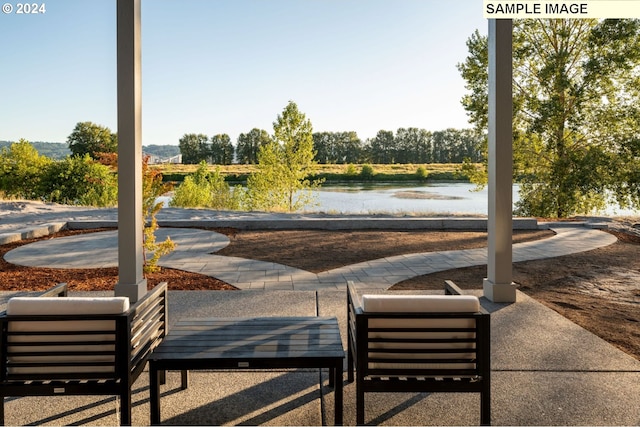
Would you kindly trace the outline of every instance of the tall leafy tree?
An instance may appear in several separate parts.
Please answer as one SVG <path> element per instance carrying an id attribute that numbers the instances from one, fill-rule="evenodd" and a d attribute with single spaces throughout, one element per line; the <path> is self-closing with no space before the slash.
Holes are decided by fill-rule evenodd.
<path id="1" fill-rule="evenodd" d="M 380 130 L 373 139 L 369 139 L 367 142 L 369 155 L 370 160 L 374 163 L 387 164 L 396 163 L 395 159 L 397 158 L 398 151 L 395 142 L 393 131 Z"/>
<path id="2" fill-rule="evenodd" d="M 234 162 L 234 147 L 228 134 L 218 134 L 211 137 L 210 150 L 210 155 L 211 163 L 216 164 L 228 165 Z"/>
<path id="3" fill-rule="evenodd" d="M 475 164 L 482 161 L 482 146 L 485 140 L 480 133 L 472 129 L 460 129 L 451 128 L 434 132 L 432 136 L 432 144 L 433 152 L 432 157 L 434 162 L 441 163 L 463 163 L 465 160 L 470 163 Z"/>
<path id="4" fill-rule="evenodd" d="M 67 139 L 67 142 L 72 155 L 83 156 L 87 154 L 94 159 L 98 158 L 100 153 L 113 153 L 117 152 L 117 136 L 109 128 L 89 122 L 79 122 Z"/>
<path id="5" fill-rule="evenodd" d="M 355 131 L 346 131 L 344 132 L 338 132 L 335 137 L 336 141 L 335 153 L 336 157 L 336 163 L 344 164 L 349 163 L 359 163 L 363 161 L 363 143 Z"/>
<path id="6" fill-rule="evenodd" d="M 395 137 L 396 155 L 396 161 L 399 163 L 429 163 L 432 161 L 431 152 L 431 133 L 427 130 L 410 127 L 412 128 L 399 128 L 396 133 Z"/>
<path id="7" fill-rule="evenodd" d="M 640 140 L 636 136 L 640 127 L 640 22 L 636 20 L 515 20 L 513 35 L 514 103 L 514 172 L 521 180 L 521 193 L 518 207 L 521 214 L 551 217 L 563 217 L 602 209 L 612 196 L 624 207 L 640 207 L 640 186 L 638 172 L 640 165 Z M 487 129 L 487 39 L 475 32 L 468 41 L 469 55 L 458 67 L 470 92 L 462 101 L 472 123 L 480 129 Z M 487 177 L 484 170 L 473 178 L 480 183 Z"/>
<path id="8" fill-rule="evenodd" d="M 319 163 L 328 164 L 333 164 L 356 163 L 360 162 L 363 148 L 362 142 L 355 131 L 349 131 L 345 132 L 319 132 L 313 134 L 314 148 L 316 151 L 316 159 Z"/>
<path id="9" fill-rule="evenodd" d="M 273 140 L 269 143 L 260 147 L 258 154 L 258 171 L 250 176 L 247 183 L 249 198 L 252 209 L 268 210 L 286 210 L 290 212 L 295 211 L 313 202 L 313 197 L 309 190 L 319 185 L 319 181 L 310 182 L 306 177 L 315 171 L 312 124 L 291 100 L 273 124 L 274 130 Z"/>
<path id="10" fill-rule="evenodd" d="M 203 134 L 186 134 L 178 141 L 183 163 L 188 164 L 197 164 L 203 161 L 207 161 L 210 153 L 207 136 Z"/>
<path id="11" fill-rule="evenodd" d="M 335 151 L 336 148 L 335 145 L 334 133 L 330 132 L 318 132 L 312 134 L 314 145 L 314 149 L 316 152 L 316 159 L 319 163 L 324 164 L 332 164 L 337 162 Z"/>
<path id="12" fill-rule="evenodd" d="M 236 151 L 237 161 L 242 164 L 254 164 L 258 163 L 258 152 L 261 146 L 265 145 L 271 141 L 271 138 L 267 131 L 257 128 L 253 128 L 249 133 L 241 133 L 238 137 Z"/>

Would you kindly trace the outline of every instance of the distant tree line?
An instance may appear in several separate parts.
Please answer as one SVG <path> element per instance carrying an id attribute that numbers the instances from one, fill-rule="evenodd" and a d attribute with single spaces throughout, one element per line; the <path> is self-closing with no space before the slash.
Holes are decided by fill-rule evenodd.
<path id="1" fill-rule="evenodd" d="M 395 131 L 380 130 L 374 138 L 363 140 L 358 137 L 356 131 L 338 132 L 316 132 L 312 134 L 316 161 L 321 164 L 375 163 L 380 164 L 409 163 L 461 163 L 466 160 L 472 162 L 479 162 L 482 158 L 481 150 L 483 138 L 482 134 L 470 129 L 449 129 L 434 132 L 416 128 L 401 128 Z M 267 131 L 255 128 L 251 132 L 239 134 L 235 147 L 228 134 L 217 134 L 210 138 L 204 134 L 185 134 L 179 141 L 179 147 L 184 164 L 197 164 L 203 161 L 213 164 L 257 164 L 259 148 L 266 145 L 273 140 Z"/>

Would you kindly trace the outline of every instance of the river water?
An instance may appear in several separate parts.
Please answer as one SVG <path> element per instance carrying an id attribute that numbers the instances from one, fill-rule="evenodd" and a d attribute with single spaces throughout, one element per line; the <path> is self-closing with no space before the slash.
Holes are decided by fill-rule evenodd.
<path id="1" fill-rule="evenodd" d="M 307 208 L 306 211 L 315 211 L 333 213 L 372 214 L 378 213 L 401 214 L 461 214 L 488 215 L 488 189 L 477 190 L 475 184 L 465 183 L 434 183 L 429 185 L 411 186 L 405 186 L 394 184 L 383 185 L 377 184 L 368 186 L 358 185 L 322 187 L 317 193 L 317 198 L 319 206 Z M 617 206 L 609 206 L 605 211 L 598 214 L 613 215 L 638 215 L 637 211 L 622 209 Z M 515 184 L 512 188 L 513 205 L 519 200 L 519 186 Z"/>
<path id="2" fill-rule="evenodd" d="M 440 214 L 446 213 L 487 214 L 487 189 L 475 191 L 475 185 L 467 183 L 438 183 L 420 186 L 391 184 L 329 186 L 323 187 L 316 192 L 319 205 L 314 207 L 308 207 L 305 211 L 318 211 L 330 213 L 371 214 L 383 213 L 390 214 L 427 214 L 431 213 Z M 518 189 L 514 186 L 514 197 L 517 197 Z"/>
<path id="3" fill-rule="evenodd" d="M 387 184 L 352 184 L 324 186 L 315 191 L 317 205 L 304 208 L 303 212 L 319 212 L 339 214 L 388 214 L 425 215 L 434 214 L 438 215 L 453 214 L 488 215 L 488 191 L 486 187 L 481 190 L 477 190 L 475 184 L 455 182 L 443 182 L 419 185 Z M 611 206 L 602 214 L 611 215 L 637 215 L 637 211 L 623 210 L 615 206 Z M 514 207 L 519 198 L 519 186 L 514 184 L 512 192 Z M 163 198 L 164 202 L 168 204 L 168 198 Z"/>

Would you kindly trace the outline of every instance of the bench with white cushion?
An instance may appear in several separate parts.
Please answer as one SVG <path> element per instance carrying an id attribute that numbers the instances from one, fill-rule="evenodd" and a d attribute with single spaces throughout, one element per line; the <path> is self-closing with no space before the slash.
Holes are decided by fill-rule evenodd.
<path id="1" fill-rule="evenodd" d="M 490 316 L 481 308 L 478 297 L 463 294 L 456 285 L 448 281 L 445 285 L 445 295 L 402 295 L 384 294 L 358 295 L 352 283 L 348 283 L 348 381 L 354 381 L 354 368 L 356 372 L 356 423 L 364 424 L 364 392 L 478 392 L 481 396 L 481 424 L 490 424 Z"/>
<path id="2" fill-rule="evenodd" d="M 166 299 L 167 287 L 164 283 L 157 286 L 131 307 L 127 297 L 67 297 L 66 285 L 61 285 L 39 297 L 14 297 L 8 301 L 5 312 L 0 314 L 0 397 L 2 401 L 0 419 L 4 425 L 4 396 L 60 395 L 115 395 L 121 397 L 121 424 L 131 424 L 131 386 L 143 370 L 148 358 L 153 350 L 162 340 L 166 332 Z"/>

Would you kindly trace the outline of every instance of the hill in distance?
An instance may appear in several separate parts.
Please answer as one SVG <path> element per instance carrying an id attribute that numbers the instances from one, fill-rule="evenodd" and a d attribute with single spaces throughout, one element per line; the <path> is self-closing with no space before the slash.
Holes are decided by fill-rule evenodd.
<path id="1" fill-rule="evenodd" d="M 47 142 L 30 142 L 38 152 L 39 154 L 55 160 L 60 160 L 71 154 L 67 143 Z M 178 146 L 166 145 L 150 145 L 148 146 L 143 146 L 143 152 L 146 154 L 154 155 L 165 158 L 174 156 L 180 154 L 180 150 Z M 8 141 L 0 141 L 0 149 L 4 147 L 8 147 L 14 142 Z"/>

